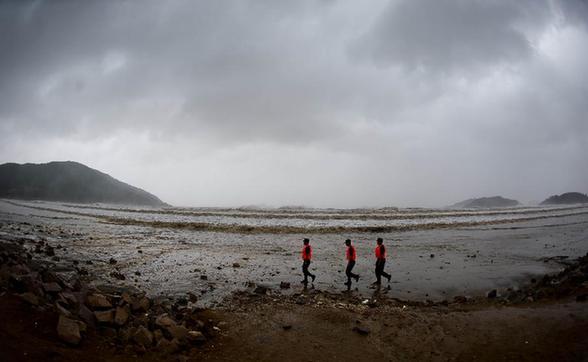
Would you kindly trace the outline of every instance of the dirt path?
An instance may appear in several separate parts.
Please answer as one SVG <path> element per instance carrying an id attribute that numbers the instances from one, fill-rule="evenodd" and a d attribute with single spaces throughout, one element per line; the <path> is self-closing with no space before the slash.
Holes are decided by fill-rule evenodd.
<path id="1" fill-rule="evenodd" d="M 338 307 L 315 307 L 311 305 L 251 303 L 244 304 L 241 311 L 218 313 L 218 318 L 225 320 L 228 329 L 215 345 L 195 357 L 211 361 L 371 361 L 458 360 L 579 361 L 588 359 L 588 304 L 571 301 L 557 304 L 553 303 L 521 307 L 479 306 L 461 309 L 443 307 L 369 308 L 361 312 Z M 352 330 L 356 327 L 370 331 L 366 336 Z"/>

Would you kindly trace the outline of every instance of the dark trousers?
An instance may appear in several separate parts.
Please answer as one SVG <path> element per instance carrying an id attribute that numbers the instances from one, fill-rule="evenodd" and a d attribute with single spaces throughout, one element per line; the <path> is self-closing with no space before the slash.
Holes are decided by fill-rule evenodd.
<path id="1" fill-rule="evenodd" d="M 351 278 L 356 278 L 359 276 L 356 274 L 352 273 L 352 269 L 353 269 L 355 265 L 355 261 L 348 261 L 348 262 L 345 273 L 346 273 L 347 279 L 347 283 L 350 284 L 351 284 Z"/>
<path id="2" fill-rule="evenodd" d="M 377 280 L 377 284 L 381 282 L 381 277 L 383 276 L 388 279 L 391 277 L 389 273 L 384 272 L 384 268 L 386 260 L 387 259 L 377 259 L 375 266 L 375 272 Z"/>
<path id="3" fill-rule="evenodd" d="M 304 260 L 303 262 L 302 269 L 304 276 L 304 281 L 307 282 L 308 280 L 308 276 L 315 278 L 313 274 L 309 272 L 308 268 L 311 262 L 310 260 Z"/>

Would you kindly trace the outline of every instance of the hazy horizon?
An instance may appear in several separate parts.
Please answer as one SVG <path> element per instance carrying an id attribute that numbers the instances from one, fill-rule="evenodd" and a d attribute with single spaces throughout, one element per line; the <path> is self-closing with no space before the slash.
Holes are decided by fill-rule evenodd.
<path id="1" fill-rule="evenodd" d="M 64 160 L 77 161 L 147 191 L 175 206 L 200 207 L 278 206 L 297 205 L 322 208 L 399 207 L 444 207 L 469 198 L 500 195 L 526 204 L 569 191 L 588 193 L 588 72 L 588 2 L 580 0 L 466 1 L 382 0 L 366 3 L 331 0 L 289 2 L 247 1 L 36 1 L 0 1 L 0 162 L 37 163 Z"/>

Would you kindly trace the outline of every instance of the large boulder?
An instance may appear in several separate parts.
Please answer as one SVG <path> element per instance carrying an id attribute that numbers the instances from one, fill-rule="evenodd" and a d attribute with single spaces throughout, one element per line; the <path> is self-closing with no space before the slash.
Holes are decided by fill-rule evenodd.
<path id="1" fill-rule="evenodd" d="M 65 342 L 72 345 L 77 345 L 81 342 L 80 326 L 78 322 L 62 315 L 60 315 L 57 326 L 57 333 L 60 339 Z"/>

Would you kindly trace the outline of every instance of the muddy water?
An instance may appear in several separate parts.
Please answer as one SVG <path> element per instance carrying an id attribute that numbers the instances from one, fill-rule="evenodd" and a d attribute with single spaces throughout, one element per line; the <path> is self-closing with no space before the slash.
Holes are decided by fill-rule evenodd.
<path id="1" fill-rule="evenodd" d="M 491 289 L 515 287 L 535 276 L 561 269 L 562 264 L 548 258 L 563 256 L 573 258 L 588 253 L 588 217 L 584 207 L 547 209 L 508 209 L 496 211 L 394 210 L 393 215 L 416 215 L 404 219 L 423 224 L 440 214 L 455 213 L 449 217 L 456 222 L 473 221 L 473 226 L 377 234 L 372 233 L 304 234 L 243 234 L 111 224 L 96 216 L 115 213 L 129 217 L 166 217 L 180 223 L 186 215 L 171 215 L 160 209 L 124 210 L 120 207 L 109 205 L 91 209 L 86 206 L 54 203 L 0 201 L 0 235 L 16 235 L 34 239 L 44 238 L 53 245 L 65 247 L 55 251 L 62 258 L 57 264 L 70 265 L 75 259 L 105 283 L 137 285 L 153 294 L 183 294 L 190 291 L 200 296 L 200 303 L 210 305 L 218 302 L 233 291 L 246 288 L 247 282 L 262 284 L 278 289 L 281 281 L 291 282 L 293 288 L 285 293 L 302 289 L 299 253 L 302 238 L 311 237 L 315 257 L 310 269 L 318 276 L 314 288 L 331 291 L 344 290 L 344 238 L 351 238 L 357 247 L 358 259 L 355 271 L 362 276 L 352 292 L 367 296 L 379 293 L 398 298 L 415 300 L 451 298 L 456 295 L 480 295 Z M 235 219 L 248 224 L 268 223 L 279 226 L 294 222 L 319 222 L 328 223 L 345 221 L 344 225 L 354 226 L 361 223 L 376 222 L 386 225 L 403 219 L 370 218 L 371 215 L 388 215 L 370 210 L 351 213 L 345 211 L 327 210 L 297 212 L 285 218 L 272 216 L 287 213 L 274 211 L 213 210 L 221 215 L 195 217 L 215 217 L 216 222 L 232 223 Z M 392 274 L 391 288 L 372 289 L 375 239 L 378 235 L 383 237 L 388 248 L 387 271 Z M 475 220 L 510 218 L 498 225 L 475 225 Z M 128 278 L 124 281 L 118 281 L 108 276 L 115 267 Z M 180 213 L 209 213 L 210 210 L 180 209 Z M 528 220 L 528 216 L 538 214 L 545 218 Z M 114 266 L 107 262 L 112 256 L 118 261 Z M 258 215 L 254 217 L 241 217 L 240 213 Z M 314 219 L 303 218 L 299 215 L 311 215 Z"/>

